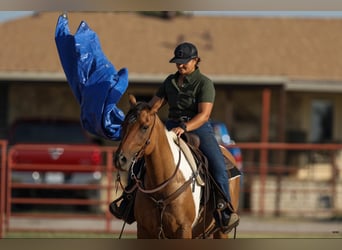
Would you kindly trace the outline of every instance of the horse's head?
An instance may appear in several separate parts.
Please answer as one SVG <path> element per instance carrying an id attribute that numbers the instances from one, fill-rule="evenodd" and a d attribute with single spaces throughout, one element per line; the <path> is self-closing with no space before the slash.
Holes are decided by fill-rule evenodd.
<path id="1" fill-rule="evenodd" d="M 156 114 L 158 110 L 162 104 L 162 100 L 157 102 L 151 107 L 147 103 L 143 102 L 137 102 L 133 95 L 129 95 L 129 99 L 131 107 L 126 116 L 122 125 L 122 139 L 118 148 L 115 155 L 115 164 L 118 169 L 124 171 L 128 171 L 130 167 L 137 159 L 142 157 L 146 154 L 150 153 L 154 143 L 151 143 L 153 135 L 153 130 L 156 124 L 160 122 L 159 118 Z"/>

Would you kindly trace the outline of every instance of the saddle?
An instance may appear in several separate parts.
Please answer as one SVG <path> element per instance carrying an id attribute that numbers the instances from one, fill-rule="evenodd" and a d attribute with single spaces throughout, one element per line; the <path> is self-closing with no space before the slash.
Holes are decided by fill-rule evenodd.
<path id="1" fill-rule="evenodd" d="M 223 192 L 215 180 L 210 173 L 208 169 L 208 163 L 206 158 L 200 150 L 199 148 L 200 140 L 198 136 L 193 134 L 188 133 L 184 133 L 184 138 L 195 159 L 196 159 L 198 172 L 202 174 L 201 177 L 205 182 L 205 185 L 202 186 L 202 194 L 200 203 L 201 207 L 200 209 L 202 214 L 207 208 L 213 207 L 213 215 L 215 219 L 216 223 L 207 231 L 202 233 L 204 238 L 208 235 L 217 231 L 220 230 L 225 233 L 230 231 L 227 226 L 229 222 L 226 221 L 225 220 L 230 218 L 223 212 L 227 209 L 233 212 L 234 208 L 230 201 L 228 201 Z M 229 176 L 227 177 L 230 179 L 236 176 L 241 175 L 241 172 L 237 169 L 235 160 L 226 148 L 220 145 L 221 151 L 224 157 Z M 236 230 L 234 236 L 235 239 Z M 204 217 L 206 216 L 204 213 Z"/>
<path id="2" fill-rule="evenodd" d="M 198 176 L 196 176 L 196 180 L 198 184 L 202 186 L 203 192 L 201 203 L 206 204 L 209 200 L 212 194 L 214 198 L 215 207 L 216 205 L 216 200 L 226 200 L 226 198 L 222 191 L 218 186 L 209 171 L 207 158 L 201 151 L 199 148 L 200 144 L 200 139 L 197 135 L 190 133 L 183 133 L 181 137 L 184 140 L 179 140 L 180 147 L 184 153 L 186 158 L 187 158 L 194 173 L 198 173 Z M 221 151 L 224 156 L 228 173 L 230 178 L 241 175 L 240 171 L 236 167 L 236 163 L 234 159 L 230 157 L 228 151 L 224 147 L 220 145 Z M 195 161 L 191 160 L 194 159 Z"/>

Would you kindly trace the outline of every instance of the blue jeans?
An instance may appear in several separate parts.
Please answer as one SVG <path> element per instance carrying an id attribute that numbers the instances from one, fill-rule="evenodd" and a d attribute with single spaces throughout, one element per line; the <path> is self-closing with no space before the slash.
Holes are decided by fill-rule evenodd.
<path id="1" fill-rule="evenodd" d="M 210 123 L 208 121 L 200 127 L 190 132 L 196 134 L 200 139 L 200 149 L 207 158 L 208 160 L 209 170 L 211 174 L 223 192 L 229 202 L 230 202 L 230 196 L 228 180 L 228 174 L 224 158 L 218 143 L 215 137 L 213 129 Z M 167 120 L 166 125 L 167 129 L 170 130 L 175 127 L 179 127 L 179 122 L 171 120 Z"/>

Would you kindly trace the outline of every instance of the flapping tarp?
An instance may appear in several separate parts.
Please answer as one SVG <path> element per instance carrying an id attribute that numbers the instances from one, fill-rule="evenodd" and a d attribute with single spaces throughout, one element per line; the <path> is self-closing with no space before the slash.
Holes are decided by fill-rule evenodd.
<path id="1" fill-rule="evenodd" d="M 82 125 L 88 132 L 110 140 L 120 140 L 121 124 L 124 118 L 124 114 L 116 105 L 119 100 L 128 87 L 128 71 L 125 67 L 117 71 L 112 63 L 107 59 L 102 50 L 97 34 L 89 27 L 85 21 L 82 21 L 74 35 L 70 34 L 67 15 L 63 14 L 58 19 L 55 32 L 55 40 L 60 60 L 69 85 L 81 108 L 80 120 Z"/>

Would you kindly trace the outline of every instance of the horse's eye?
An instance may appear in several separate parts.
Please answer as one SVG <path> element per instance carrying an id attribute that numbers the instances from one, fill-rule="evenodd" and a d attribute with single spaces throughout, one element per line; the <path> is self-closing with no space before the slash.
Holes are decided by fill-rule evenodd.
<path id="1" fill-rule="evenodd" d="M 143 125 L 142 128 L 142 130 L 146 131 L 149 127 L 148 125 Z"/>

